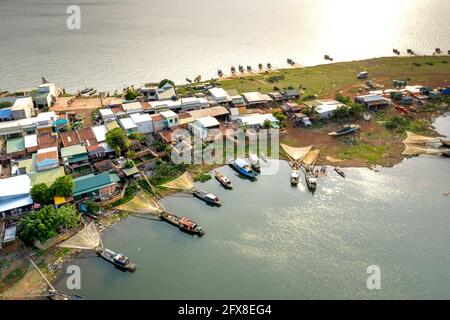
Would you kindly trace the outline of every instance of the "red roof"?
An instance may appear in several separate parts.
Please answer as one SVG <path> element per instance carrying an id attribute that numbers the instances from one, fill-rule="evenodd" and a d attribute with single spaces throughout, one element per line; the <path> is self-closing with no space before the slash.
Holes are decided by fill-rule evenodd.
<path id="1" fill-rule="evenodd" d="M 75 131 L 71 131 L 69 132 L 64 132 L 60 133 L 60 138 L 62 143 L 64 147 L 72 146 L 78 144 L 81 142 L 78 136 Z"/>
<path id="2" fill-rule="evenodd" d="M 58 134 L 54 133 L 45 132 L 43 133 L 38 133 L 38 137 L 37 137 L 39 149 L 43 149 L 51 147 L 56 147 L 58 143 Z"/>
<path id="3" fill-rule="evenodd" d="M 86 128 L 78 129 L 76 132 L 81 142 L 83 142 L 89 140 L 95 140 L 95 136 L 93 130 L 90 127 Z"/>

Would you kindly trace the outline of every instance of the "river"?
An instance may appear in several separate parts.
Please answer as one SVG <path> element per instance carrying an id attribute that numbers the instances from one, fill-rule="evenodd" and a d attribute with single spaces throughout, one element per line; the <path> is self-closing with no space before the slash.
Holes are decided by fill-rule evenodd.
<path id="1" fill-rule="evenodd" d="M 220 67 L 227 75 L 231 66 L 250 65 L 257 69 L 257 64 L 271 62 L 274 67 L 287 67 L 287 57 L 306 66 L 326 63 L 323 56 L 328 53 L 337 61 L 356 60 L 391 55 L 394 47 L 405 53 L 407 48 L 411 48 L 418 54 L 432 54 L 437 46 L 445 52 L 450 49 L 450 2 L 446 0 L 345 0 L 341 1 L 329 0 L 169 0 L 81 0 L 74 2 L 70 0 L 0 0 L 0 69 L 3 75 L 0 79 L 0 88 L 9 90 L 37 86 L 43 76 L 71 92 L 88 86 L 111 91 L 133 84 L 141 85 L 147 82 L 170 78 L 178 83 L 184 82 L 186 77 L 192 79 L 199 74 L 205 79 L 213 78 Z M 66 26 L 67 6 L 78 4 L 81 10 L 81 30 L 69 30 Z"/>
<path id="2" fill-rule="evenodd" d="M 450 299 L 450 247 L 450 198 L 442 193 L 450 191 L 450 170 L 448 157 L 421 156 L 408 159 L 391 168 L 345 168 L 346 178 L 342 178 L 329 168 L 327 177 L 318 178 L 318 188 L 314 196 L 306 190 L 304 181 L 297 187 L 291 187 L 289 180 L 289 166 L 282 160 L 278 175 L 260 176 L 255 183 L 239 177 L 228 166 L 219 169 L 232 179 L 234 190 L 226 191 L 214 180 L 201 184 L 201 188 L 213 192 L 223 200 L 222 208 L 213 208 L 194 198 L 180 195 L 163 199 L 164 206 L 175 213 L 189 216 L 204 227 L 206 234 L 203 238 L 192 237 L 165 223 L 132 217 L 118 223 L 102 234 L 103 242 L 107 248 L 123 252 L 139 265 L 134 274 L 121 272 L 103 260 L 86 252 L 70 263 L 81 267 L 81 290 L 75 291 L 89 299 L 384 299 Z M 367 268 L 372 264 L 381 269 L 381 290 L 367 290 Z M 439 118 L 435 123 L 437 130 L 450 137 L 450 116 Z M 65 291 L 66 274 L 56 281 L 57 287 Z"/>

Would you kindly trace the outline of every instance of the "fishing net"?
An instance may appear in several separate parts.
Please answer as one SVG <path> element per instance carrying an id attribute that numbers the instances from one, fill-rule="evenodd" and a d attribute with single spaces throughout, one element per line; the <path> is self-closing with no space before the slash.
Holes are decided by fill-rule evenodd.
<path id="1" fill-rule="evenodd" d="M 344 161 L 341 159 L 329 156 L 327 156 L 326 159 L 328 161 L 334 163 Z"/>
<path id="2" fill-rule="evenodd" d="M 417 144 L 405 144 L 405 150 L 401 153 L 404 155 L 415 155 L 426 154 L 435 155 L 443 153 L 443 150 L 432 148 L 427 148 L 421 145 Z"/>
<path id="3" fill-rule="evenodd" d="M 60 247 L 68 248 L 83 249 L 93 249 L 101 245 L 101 239 L 94 222 L 92 222 L 84 228 L 74 236 L 58 245 Z"/>
<path id="4" fill-rule="evenodd" d="M 424 144 L 432 142 L 437 142 L 438 140 L 437 138 L 429 137 L 416 134 L 415 134 L 411 132 L 407 132 L 407 138 L 402 142 L 405 144 Z"/>
<path id="5" fill-rule="evenodd" d="M 194 182 L 189 172 L 186 172 L 179 177 L 167 183 L 162 185 L 163 187 L 180 190 L 192 190 L 194 187 Z"/>
<path id="6" fill-rule="evenodd" d="M 319 149 L 315 149 L 311 151 L 303 158 L 302 163 L 307 166 L 314 166 L 315 163 L 320 153 L 320 151 Z"/>
<path id="7" fill-rule="evenodd" d="M 149 195 L 143 191 L 139 191 L 136 195 L 132 200 L 128 202 L 117 207 L 116 208 L 120 210 L 129 212 L 134 213 L 145 214 L 149 214 L 160 213 L 162 210 L 161 206 Z"/>
<path id="8" fill-rule="evenodd" d="M 305 147 L 301 148 L 297 148 L 285 145 L 286 144 L 280 144 L 286 153 L 295 161 L 299 161 L 305 157 L 310 151 L 312 147 L 312 146 Z"/>
<path id="9" fill-rule="evenodd" d="M 31 263 L 29 263 L 28 268 L 23 278 L 12 287 L 5 292 L 0 294 L 0 300 L 29 299 L 37 298 L 46 296 L 45 292 L 48 286 L 45 280 Z"/>

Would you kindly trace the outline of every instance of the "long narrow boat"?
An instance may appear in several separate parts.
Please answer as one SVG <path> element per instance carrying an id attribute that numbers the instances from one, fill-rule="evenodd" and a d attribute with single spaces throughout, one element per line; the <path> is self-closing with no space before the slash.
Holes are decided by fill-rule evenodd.
<path id="1" fill-rule="evenodd" d="M 120 253 L 117 253 L 111 250 L 104 248 L 100 247 L 96 247 L 98 248 L 95 248 L 95 252 L 101 257 L 107 261 L 113 264 L 120 269 L 131 272 L 133 272 L 137 269 L 135 264 L 130 262 L 129 258 Z"/>
<path id="2" fill-rule="evenodd" d="M 249 153 L 248 161 L 255 172 L 260 173 L 261 170 L 259 158 L 256 154 L 251 153 L 250 155 Z"/>
<path id="3" fill-rule="evenodd" d="M 334 168 L 335 172 L 336 172 L 341 176 L 344 178 L 345 178 L 345 173 L 340 169 L 336 167 Z"/>
<path id="4" fill-rule="evenodd" d="M 200 189 L 195 189 L 192 191 L 194 196 L 206 202 L 217 206 L 221 206 L 221 202 L 219 198 L 213 194 Z"/>
<path id="5" fill-rule="evenodd" d="M 257 174 L 246 161 L 240 158 L 235 159 L 230 162 L 231 167 L 232 167 L 236 170 L 241 174 L 251 179 L 255 179 Z"/>
<path id="6" fill-rule="evenodd" d="M 305 180 L 309 190 L 314 192 L 316 190 L 317 184 L 317 180 L 313 173 L 310 171 L 306 171 L 305 174 Z"/>
<path id="7" fill-rule="evenodd" d="M 291 181 L 291 185 L 298 185 L 299 182 L 300 172 L 299 166 L 296 164 L 295 164 L 292 166 L 290 180 Z"/>
<path id="8" fill-rule="evenodd" d="M 197 223 L 186 217 L 181 218 L 169 212 L 165 211 L 166 212 L 161 213 L 160 218 L 165 221 L 176 226 L 181 230 L 188 233 L 193 234 L 195 234 L 199 236 L 203 236 L 204 234 L 202 227 L 198 226 Z"/>
<path id="9" fill-rule="evenodd" d="M 227 177 L 223 174 L 217 171 L 214 171 L 215 178 L 221 183 L 221 185 L 225 187 L 225 188 L 232 189 L 232 184 L 228 177 Z"/>
<path id="10" fill-rule="evenodd" d="M 448 147 L 450 148 L 450 139 L 440 139 L 440 143 L 441 142 L 443 146 Z"/>
<path id="11" fill-rule="evenodd" d="M 340 136 L 356 132 L 360 127 L 359 125 L 348 125 L 338 130 L 328 133 L 331 136 Z"/>

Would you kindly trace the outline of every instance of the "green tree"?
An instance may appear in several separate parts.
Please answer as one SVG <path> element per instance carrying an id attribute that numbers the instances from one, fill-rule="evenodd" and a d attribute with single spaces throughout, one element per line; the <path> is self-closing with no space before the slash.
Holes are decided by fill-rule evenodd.
<path id="1" fill-rule="evenodd" d="M 135 164 L 133 160 L 127 160 L 125 164 L 125 168 L 128 169 L 129 169 L 135 166 Z"/>
<path id="2" fill-rule="evenodd" d="M 341 106 L 339 106 L 334 112 L 334 116 L 333 114 L 334 119 L 339 120 L 343 119 L 348 118 L 349 114 L 349 109 L 347 106 L 343 105 Z"/>
<path id="3" fill-rule="evenodd" d="M 144 141 L 146 137 L 144 136 L 146 135 L 140 132 L 134 132 L 128 135 L 129 139 L 137 140 L 141 142 L 143 142 Z"/>
<path id="4" fill-rule="evenodd" d="M 127 100 L 134 100 L 140 95 L 139 92 L 138 92 L 134 89 L 130 87 L 128 88 L 127 88 L 125 96 L 126 101 Z"/>
<path id="5" fill-rule="evenodd" d="M 163 79 L 163 81 L 162 79 L 158 85 L 159 88 L 162 88 L 165 84 L 169 83 L 170 84 L 174 87 L 175 87 L 175 83 L 171 80 L 167 79 Z"/>
<path id="6" fill-rule="evenodd" d="M 0 102 L 0 109 L 7 108 L 11 107 L 13 105 L 12 102 L 8 101 L 3 101 L 5 102 Z"/>
<path id="7" fill-rule="evenodd" d="M 269 119 L 265 119 L 267 120 L 264 120 L 262 127 L 264 129 L 270 129 L 272 125 L 271 121 Z"/>
<path id="8" fill-rule="evenodd" d="M 53 196 L 57 196 L 66 197 L 72 196 L 74 189 L 74 183 L 73 178 L 69 175 L 65 175 L 67 176 L 58 177 L 53 183 L 50 188 Z"/>
<path id="9" fill-rule="evenodd" d="M 129 141 L 124 131 L 120 128 L 114 128 L 106 134 L 106 142 L 119 153 L 121 153 L 127 149 L 129 145 Z"/>
<path id="10" fill-rule="evenodd" d="M 51 204 L 53 200 L 53 197 L 51 189 L 44 183 L 40 183 L 33 186 L 30 191 L 31 196 L 34 202 L 37 203 L 44 205 Z"/>

